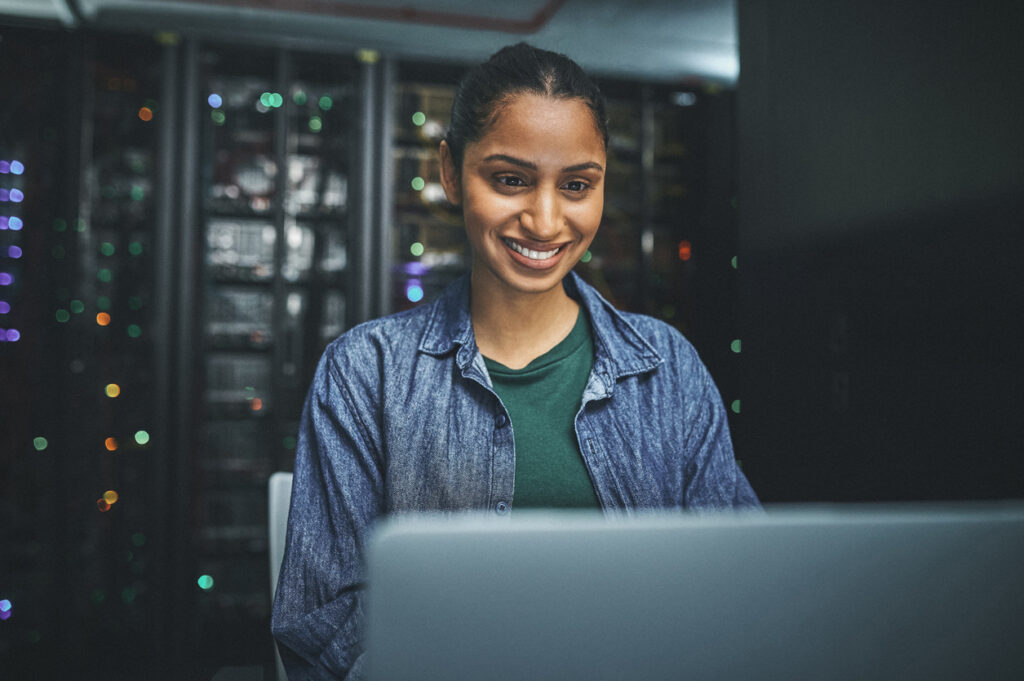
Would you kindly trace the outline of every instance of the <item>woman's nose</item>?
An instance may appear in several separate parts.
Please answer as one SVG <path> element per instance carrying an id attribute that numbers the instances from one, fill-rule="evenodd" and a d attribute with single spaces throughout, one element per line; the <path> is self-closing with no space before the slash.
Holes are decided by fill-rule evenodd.
<path id="1" fill-rule="evenodd" d="M 530 233 L 532 237 L 542 241 L 556 238 L 560 231 L 562 218 L 557 199 L 551 191 L 538 191 L 533 194 L 531 202 L 524 211 L 521 222 L 525 230 Z"/>

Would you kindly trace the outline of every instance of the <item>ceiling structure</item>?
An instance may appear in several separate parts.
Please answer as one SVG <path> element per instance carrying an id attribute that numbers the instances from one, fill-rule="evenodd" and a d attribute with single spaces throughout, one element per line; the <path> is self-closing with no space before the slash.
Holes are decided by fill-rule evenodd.
<path id="1" fill-rule="evenodd" d="M 478 62 L 503 45 L 522 40 L 567 54 L 595 73 L 673 82 L 705 81 L 734 86 L 739 72 L 734 0 L 518 0 L 514 2 L 491 0 L 169 0 L 0 0 L 0 22 L 4 15 L 59 22 L 68 27 L 86 25 L 100 28 L 157 31 L 174 31 L 203 38 L 255 41 L 295 48 L 337 51 L 369 49 L 406 58 L 466 62 Z"/>

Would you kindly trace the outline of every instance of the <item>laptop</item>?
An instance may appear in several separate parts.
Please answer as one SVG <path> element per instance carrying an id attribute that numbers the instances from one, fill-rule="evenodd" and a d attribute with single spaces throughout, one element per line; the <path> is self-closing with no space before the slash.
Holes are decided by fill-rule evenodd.
<path id="1" fill-rule="evenodd" d="M 870 507 L 826 506 L 770 508 L 765 513 L 655 514 L 613 518 L 577 512 L 518 512 L 509 518 L 413 516 L 386 521 L 375 533 L 367 554 L 368 576 L 366 645 L 371 681 L 660 681 L 728 679 L 800 680 L 1024 679 L 1024 504 Z"/>

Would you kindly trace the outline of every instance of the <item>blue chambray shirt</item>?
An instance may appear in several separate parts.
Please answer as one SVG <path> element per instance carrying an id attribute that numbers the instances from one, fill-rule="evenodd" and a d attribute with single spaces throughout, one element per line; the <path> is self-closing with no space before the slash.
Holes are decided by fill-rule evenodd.
<path id="1" fill-rule="evenodd" d="M 487 510 L 498 515 L 509 514 L 515 506 L 513 428 L 492 386 L 475 341 L 469 311 L 469 276 L 459 279 L 431 304 L 359 325 L 328 345 L 306 400 L 297 449 L 285 554 L 273 608 L 272 627 L 291 681 L 364 677 L 361 645 L 363 552 L 376 519 L 385 514 L 409 511 Z M 618 311 L 572 271 L 563 282 L 568 294 L 585 306 L 593 331 L 596 356 L 575 422 L 579 448 L 604 511 L 627 512 L 643 509 L 713 509 L 760 506 L 757 497 L 735 462 L 724 407 L 714 383 L 689 342 L 674 328 L 650 317 Z"/>

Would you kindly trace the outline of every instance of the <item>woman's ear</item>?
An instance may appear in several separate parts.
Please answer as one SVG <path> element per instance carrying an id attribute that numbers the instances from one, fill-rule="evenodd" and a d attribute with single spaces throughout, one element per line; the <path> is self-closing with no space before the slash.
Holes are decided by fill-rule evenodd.
<path id="1" fill-rule="evenodd" d="M 440 144 L 441 174 L 441 182 L 447 197 L 450 203 L 456 206 L 460 205 L 462 200 L 461 191 L 461 184 L 459 174 L 455 166 L 455 162 L 450 148 L 446 141 L 442 140 Z"/>

